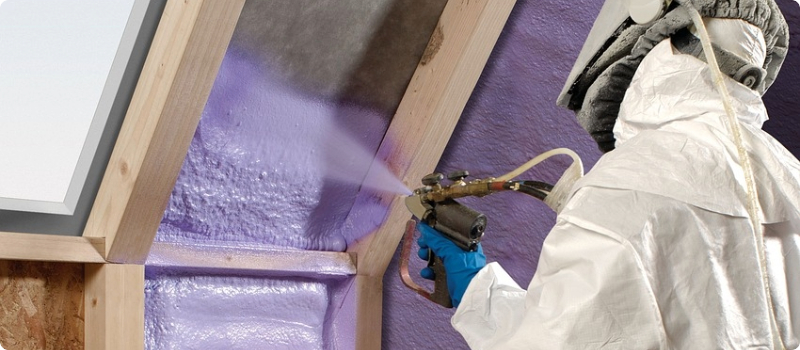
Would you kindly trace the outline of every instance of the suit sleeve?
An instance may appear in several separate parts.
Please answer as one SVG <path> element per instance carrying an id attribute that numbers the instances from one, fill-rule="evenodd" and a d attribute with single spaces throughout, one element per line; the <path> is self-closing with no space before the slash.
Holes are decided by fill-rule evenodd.
<path id="1" fill-rule="evenodd" d="M 527 290 L 520 288 L 498 264 L 493 263 L 483 268 L 470 284 L 458 309 L 452 319 L 453 326 L 461 333 L 472 349 L 658 349 L 667 348 L 660 325 L 660 316 L 637 254 L 625 240 L 604 228 L 565 212 L 560 215 L 556 225 L 545 240 L 537 271 Z"/>

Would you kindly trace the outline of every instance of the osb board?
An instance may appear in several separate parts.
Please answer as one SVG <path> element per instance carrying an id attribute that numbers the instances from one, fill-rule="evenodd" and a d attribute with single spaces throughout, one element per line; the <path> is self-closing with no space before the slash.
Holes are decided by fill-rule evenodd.
<path id="1" fill-rule="evenodd" d="M 83 300 L 84 268 L 82 264 L 18 261 L 1 260 L 0 265 L 0 344 L 7 350 L 84 350 L 84 309 Z"/>

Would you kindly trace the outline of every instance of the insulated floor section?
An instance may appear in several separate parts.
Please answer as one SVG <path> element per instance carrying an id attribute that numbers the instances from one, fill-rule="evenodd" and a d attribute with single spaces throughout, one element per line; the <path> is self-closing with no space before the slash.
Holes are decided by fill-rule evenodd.
<path id="1" fill-rule="evenodd" d="M 295 350 L 304 349 L 343 349 L 336 320 L 343 290 L 349 285 L 349 279 L 342 278 L 321 280 L 293 278 L 279 278 L 190 274 L 174 269 L 148 268 L 145 289 L 146 305 L 145 338 L 146 350 L 228 349 L 232 350 L 275 349 Z"/>

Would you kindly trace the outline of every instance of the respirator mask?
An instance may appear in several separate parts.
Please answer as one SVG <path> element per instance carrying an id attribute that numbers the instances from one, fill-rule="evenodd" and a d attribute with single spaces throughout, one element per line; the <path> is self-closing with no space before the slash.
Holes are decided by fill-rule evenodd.
<path id="1" fill-rule="evenodd" d="M 607 152 L 614 148 L 613 128 L 619 111 L 619 107 L 632 78 L 641 61 L 654 46 L 669 37 L 677 51 L 706 60 L 699 37 L 693 32 L 694 24 L 690 13 L 698 13 L 704 18 L 740 19 L 758 28 L 763 35 L 766 53 L 762 64 L 754 64 L 731 51 L 711 43 L 720 70 L 726 75 L 758 92 L 763 94 L 775 80 L 788 50 L 788 26 L 774 0 L 744 0 L 730 3 L 713 0 L 675 0 L 671 1 L 629 0 L 606 0 L 556 102 L 575 112 L 579 123 L 595 140 L 602 151 Z"/>

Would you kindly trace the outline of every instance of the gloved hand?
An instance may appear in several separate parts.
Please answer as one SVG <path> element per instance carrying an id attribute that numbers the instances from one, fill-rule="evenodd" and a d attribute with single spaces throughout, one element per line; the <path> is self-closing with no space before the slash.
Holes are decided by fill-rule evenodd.
<path id="1" fill-rule="evenodd" d="M 480 243 L 476 252 L 469 252 L 461 249 L 454 243 L 443 236 L 436 230 L 424 223 L 420 222 L 417 226 L 417 230 L 421 233 L 418 243 L 420 247 L 418 254 L 423 260 L 427 260 L 429 255 L 427 250 L 432 250 L 434 254 L 442 259 L 447 276 L 447 286 L 454 307 L 458 306 L 469 284 L 473 278 L 486 264 L 486 259 Z M 423 278 L 430 279 L 434 279 L 435 275 L 430 267 L 426 267 L 419 272 Z"/>

